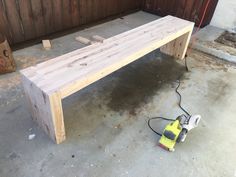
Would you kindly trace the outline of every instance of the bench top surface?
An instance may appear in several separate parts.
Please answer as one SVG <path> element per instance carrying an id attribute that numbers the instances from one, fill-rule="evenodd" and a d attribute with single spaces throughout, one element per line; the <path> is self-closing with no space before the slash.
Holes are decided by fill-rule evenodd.
<path id="1" fill-rule="evenodd" d="M 21 74 L 33 83 L 43 91 L 48 94 L 55 92 L 61 92 L 62 98 L 63 98 L 77 91 L 107 75 L 126 65 L 152 51 L 160 47 L 182 35 L 192 30 L 194 23 L 171 16 L 166 16 L 166 17 L 159 19 L 136 28 L 110 38 L 106 39 L 101 43 L 96 43 L 55 58 L 31 67 L 25 69 L 21 71 Z"/>

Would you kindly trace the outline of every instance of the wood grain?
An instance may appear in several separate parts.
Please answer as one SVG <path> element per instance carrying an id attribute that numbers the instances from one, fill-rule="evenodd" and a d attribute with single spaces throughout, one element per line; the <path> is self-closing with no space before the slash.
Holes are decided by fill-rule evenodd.
<path id="1" fill-rule="evenodd" d="M 19 12 L 18 11 L 17 5 L 14 0 L 6 0 L 8 1 L 3 1 L 5 2 L 6 14 L 7 19 L 9 23 L 9 26 L 12 32 L 12 38 L 14 43 L 16 43 L 24 40 L 24 32 L 23 30 L 21 21 Z"/>
<path id="2" fill-rule="evenodd" d="M 121 13 L 136 9 L 137 7 L 141 7 L 142 0 L 0 0 L 0 28 L 2 32 L 6 37 L 11 44 L 13 44 L 32 39 L 40 37 L 57 32 L 93 22 L 107 18 L 113 15 L 117 15 Z"/>
<path id="3" fill-rule="evenodd" d="M 71 0 L 71 12 L 72 26 L 74 27 L 79 25 L 80 23 L 79 8 L 80 8 L 79 5 L 79 1 L 77 0 Z"/>
<path id="4" fill-rule="evenodd" d="M 53 20 L 55 28 L 57 31 L 61 31 L 63 27 L 62 20 L 62 0 L 52 0 L 53 14 Z"/>
<path id="5" fill-rule="evenodd" d="M 54 0 L 42 0 L 42 8 L 45 26 L 45 30 L 46 30 L 45 34 L 50 34 L 54 32 L 55 30 L 56 32 L 54 25 L 52 25 L 54 20 L 53 17 L 53 6 L 52 1 Z"/>
<path id="6" fill-rule="evenodd" d="M 62 15 L 63 29 L 66 29 L 72 26 L 72 20 L 71 13 L 72 15 L 71 10 L 71 0 L 62 0 Z"/>
<path id="7" fill-rule="evenodd" d="M 19 7 L 21 19 L 24 31 L 24 36 L 25 40 L 31 39 L 35 37 L 36 37 L 35 28 L 33 20 L 33 16 L 32 11 L 31 4 L 30 0 L 19 0 Z"/>
<path id="8" fill-rule="evenodd" d="M 23 84 L 26 91 L 26 96 L 29 101 L 33 116 L 36 120 L 56 143 L 61 143 L 65 138 L 65 134 L 64 121 L 61 100 L 119 69 L 138 59 L 154 50 L 161 47 L 162 51 L 179 59 L 183 59 L 187 49 L 194 24 L 190 22 L 170 16 L 168 16 L 115 36 L 108 39 L 102 39 L 102 42 L 97 42 L 91 45 L 66 54 L 29 68 L 20 71 L 23 76 Z"/>
<path id="9" fill-rule="evenodd" d="M 43 13 L 43 9 L 41 0 L 31 0 L 32 11 L 34 24 L 36 35 L 36 37 L 43 36 L 46 32 L 44 18 Z"/>
<path id="10" fill-rule="evenodd" d="M 2 2 L 1 0 L 0 3 L 0 32 L 5 39 L 6 37 L 11 44 L 13 41 L 12 30 L 9 26 L 11 25 L 8 22 L 6 15 L 6 14 L 3 3 Z M 4 41 L 3 39 L 2 43 Z"/>
<path id="11" fill-rule="evenodd" d="M 191 21 L 195 22 L 196 25 L 199 25 L 201 19 L 203 15 L 203 12 L 206 6 L 208 0 L 144 0 L 144 2 L 142 8 L 145 11 L 150 12 L 156 14 L 160 16 L 172 15 L 175 16 Z M 212 18 L 218 2 L 218 0 L 211 0 L 209 6 L 202 24 L 202 28 L 203 27 L 209 24 Z"/>

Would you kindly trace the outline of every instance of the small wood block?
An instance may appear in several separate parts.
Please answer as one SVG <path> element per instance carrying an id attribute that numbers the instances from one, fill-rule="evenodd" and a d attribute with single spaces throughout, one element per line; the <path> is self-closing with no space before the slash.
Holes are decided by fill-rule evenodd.
<path id="1" fill-rule="evenodd" d="M 91 44 L 91 41 L 88 39 L 81 36 L 79 36 L 75 38 L 76 40 L 83 44 L 87 45 Z"/>
<path id="2" fill-rule="evenodd" d="M 51 45 L 51 44 L 50 40 L 42 40 L 42 43 L 45 50 L 50 50 L 52 46 Z"/>
<path id="3" fill-rule="evenodd" d="M 98 42 L 104 43 L 102 42 L 106 39 L 98 35 L 94 35 L 93 37 L 92 35 L 92 39 Z"/>

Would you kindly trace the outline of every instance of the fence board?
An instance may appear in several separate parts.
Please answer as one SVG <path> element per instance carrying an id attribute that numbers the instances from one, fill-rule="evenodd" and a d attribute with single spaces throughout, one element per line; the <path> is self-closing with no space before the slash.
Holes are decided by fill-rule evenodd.
<path id="1" fill-rule="evenodd" d="M 72 24 L 71 9 L 71 1 L 69 0 L 62 0 L 62 12 L 61 10 L 62 14 L 62 17 L 63 29 L 66 29 L 72 26 L 71 24 Z"/>
<path id="2" fill-rule="evenodd" d="M 22 23 L 24 31 L 24 36 L 25 40 L 34 38 L 35 37 L 36 37 L 35 29 L 34 24 L 32 17 L 33 15 L 32 13 L 31 4 L 30 0 L 20 0 L 18 1 L 19 3 L 19 9 Z"/>
<path id="3" fill-rule="evenodd" d="M 52 1 L 54 0 L 42 0 L 42 8 L 43 14 L 45 25 L 45 29 L 47 34 L 52 33 L 54 30 L 55 32 L 55 29 L 53 23 L 53 6 Z"/>
<path id="4" fill-rule="evenodd" d="M 46 34 L 44 18 L 43 14 L 43 10 L 41 0 L 31 0 L 32 11 L 34 24 L 36 33 L 36 37 L 42 36 Z"/>
<path id="5" fill-rule="evenodd" d="M 3 12 L 1 13 L 0 14 L 0 33 L 2 34 L 2 38 L 6 38 L 5 37 L 10 41 L 14 40 L 12 38 L 12 29 L 11 29 L 7 19 L 3 4 L 2 5 L 2 1 L 0 1 L 0 12 Z"/>
<path id="6" fill-rule="evenodd" d="M 19 42 L 24 40 L 24 36 L 21 22 L 20 17 L 18 12 L 17 7 L 16 1 L 12 0 L 7 0 L 3 2 L 5 2 L 6 14 L 7 19 L 9 23 L 9 27 L 11 28 L 12 32 L 13 41 L 15 42 Z"/>
<path id="7" fill-rule="evenodd" d="M 57 29 L 57 31 L 58 31 L 62 30 L 63 26 L 62 25 L 62 1 L 60 0 L 52 0 L 53 18 L 55 29 Z"/>
<path id="8" fill-rule="evenodd" d="M 32 39 L 36 38 L 74 27 L 75 27 L 102 19 L 113 15 L 117 15 L 121 13 L 126 12 L 130 10 L 135 10 L 141 7 L 143 0 L 0 0 L 0 30 L 7 38 L 10 44 L 15 44 L 23 41 Z"/>
<path id="9" fill-rule="evenodd" d="M 144 0 L 143 6 L 143 10 L 149 12 L 154 13 L 160 16 L 172 15 L 192 21 L 196 23 L 196 25 L 199 25 L 201 19 L 208 0 Z M 202 27 L 205 26 L 210 23 L 211 20 L 215 10 L 218 0 L 211 0 L 205 18 L 203 22 Z"/>
<path id="10" fill-rule="evenodd" d="M 79 1 L 77 0 L 71 0 L 71 12 L 72 24 L 73 28 L 74 26 L 78 26 L 80 22 L 79 17 Z"/>

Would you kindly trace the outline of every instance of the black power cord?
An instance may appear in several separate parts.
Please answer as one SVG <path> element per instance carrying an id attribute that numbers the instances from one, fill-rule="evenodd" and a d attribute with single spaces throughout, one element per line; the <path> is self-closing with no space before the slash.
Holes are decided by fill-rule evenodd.
<path id="1" fill-rule="evenodd" d="M 191 115 L 187 112 L 189 111 L 187 111 L 183 108 L 181 104 L 182 100 L 182 97 L 179 91 L 178 90 L 180 86 L 180 79 L 176 80 L 178 81 L 178 85 L 175 90 L 175 91 L 179 96 L 179 101 L 178 105 L 182 111 L 190 117 Z M 148 125 L 151 130 L 155 133 L 160 136 L 162 136 L 162 134 L 156 131 L 151 127 L 150 122 L 153 120 L 161 119 L 163 120 L 172 122 L 175 121 L 175 120 L 167 118 L 161 117 L 152 117 L 154 118 L 150 118 L 148 121 Z"/>
<path id="2" fill-rule="evenodd" d="M 180 80 L 176 80 L 178 81 L 178 85 L 175 90 L 176 92 L 179 96 L 179 101 L 178 105 L 183 112 L 184 112 L 189 116 L 191 115 L 187 112 L 189 111 L 187 111 L 183 108 L 181 104 L 182 100 L 182 96 L 178 90 L 180 86 Z"/>
<path id="3" fill-rule="evenodd" d="M 151 130 L 155 133 L 160 136 L 162 136 L 162 134 L 157 132 L 158 131 L 156 131 L 151 127 L 150 122 L 152 120 L 160 119 L 168 121 L 173 121 L 171 122 L 175 121 L 175 120 L 162 117 L 152 117 L 154 118 L 150 118 L 148 121 L 148 125 Z"/>
<path id="4" fill-rule="evenodd" d="M 189 70 L 187 62 L 187 57 L 188 57 L 186 53 L 185 58 L 185 68 L 188 73 L 189 71 Z"/>

